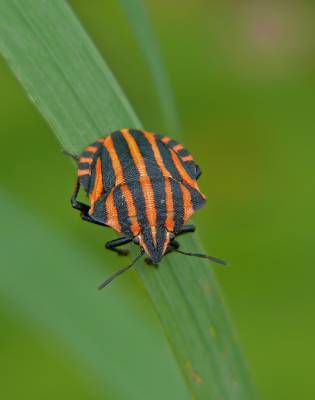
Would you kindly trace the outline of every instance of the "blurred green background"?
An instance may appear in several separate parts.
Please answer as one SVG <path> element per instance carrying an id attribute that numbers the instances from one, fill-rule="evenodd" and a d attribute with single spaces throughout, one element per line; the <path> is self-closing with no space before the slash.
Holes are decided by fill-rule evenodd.
<path id="1" fill-rule="evenodd" d="M 310 1 L 239 1 L 174 0 L 170 2 L 146 0 L 147 5 L 176 98 L 181 124 L 182 139 L 202 168 L 201 188 L 208 197 L 208 206 L 196 215 L 195 221 L 208 252 L 228 260 L 231 267 L 226 269 L 217 268 L 217 273 L 259 391 L 263 399 L 302 399 L 315 397 L 313 366 L 315 361 L 314 270 L 313 236 L 315 227 L 313 207 L 314 202 L 315 90 L 315 5 Z M 149 300 L 135 273 L 131 272 L 100 294 L 95 289 L 101 279 L 125 261 L 105 252 L 101 247 L 114 233 L 82 222 L 68 204 L 75 176 L 73 165 L 61 154 L 59 145 L 43 119 L 29 101 L 2 59 L 0 65 L 1 104 L 0 121 L 2 150 L 1 187 L 1 239 L 3 260 L 0 288 L 1 398 L 8 399 L 70 399 L 185 399 L 189 398 Z M 71 0 L 71 5 L 110 66 L 147 129 L 165 132 L 166 126 L 159 110 L 156 92 L 141 51 L 118 1 L 95 1 Z M 69 290 L 69 299 L 65 304 L 59 293 Z M 76 280 L 76 271 L 87 278 L 85 283 Z M 96 369 L 103 370 L 102 376 L 95 376 Z"/>

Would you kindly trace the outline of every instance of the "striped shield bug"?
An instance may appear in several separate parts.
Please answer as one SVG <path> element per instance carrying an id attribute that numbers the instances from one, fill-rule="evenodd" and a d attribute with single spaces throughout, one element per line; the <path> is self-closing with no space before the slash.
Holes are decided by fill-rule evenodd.
<path id="1" fill-rule="evenodd" d="M 72 156 L 78 163 L 76 186 L 71 199 L 71 206 L 80 211 L 81 218 L 92 223 L 112 228 L 123 236 L 106 243 L 105 247 L 121 255 L 128 255 L 128 250 L 118 248 L 132 241 L 141 247 L 140 254 L 126 267 L 119 270 L 101 284 L 100 289 L 106 286 L 115 278 L 133 266 L 144 253 L 148 255 L 147 261 L 152 264 L 157 265 L 164 255 L 174 251 L 185 255 L 205 258 L 224 265 L 224 261 L 208 255 L 185 252 L 180 250 L 176 237 L 183 234 L 195 231 L 195 226 L 186 224 L 193 213 L 204 205 L 206 200 L 205 196 L 200 192 L 197 181 L 201 174 L 201 170 L 194 160 L 191 154 L 179 143 L 166 136 L 151 132 L 133 129 L 120 129 L 86 147 L 80 156 L 75 156 L 65 151 L 66 154 Z M 88 197 L 90 204 L 85 204 L 77 200 L 78 195 L 81 185 Z"/>

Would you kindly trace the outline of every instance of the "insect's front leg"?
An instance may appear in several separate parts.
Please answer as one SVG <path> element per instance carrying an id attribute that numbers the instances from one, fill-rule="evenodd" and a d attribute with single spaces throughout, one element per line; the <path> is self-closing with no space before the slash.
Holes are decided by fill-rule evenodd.
<path id="1" fill-rule="evenodd" d="M 176 236 L 182 235 L 187 233 L 191 233 L 195 231 L 195 226 L 193 225 L 185 225 L 187 226 L 183 226 L 177 234 Z M 174 239 L 169 243 L 169 245 L 167 251 L 166 250 L 165 255 L 170 253 L 179 248 L 180 247 L 180 243 Z"/>
<path id="2" fill-rule="evenodd" d="M 127 249 L 119 249 L 116 247 L 124 245 L 131 242 L 132 240 L 131 238 L 127 237 L 123 237 L 121 238 L 115 239 L 110 241 L 105 244 L 106 249 L 108 249 L 115 252 L 120 255 L 127 255 L 129 254 L 129 250 Z"/>
<path id="3" fill-rule="evenodd" d="M 81 212 L 80 215 L 82 220 L 98 225 L 103 226 L 108 226 L 104 223 L 102 223 L 94 220 L 89 214 L 90 206 L 81 202 L 77 201 L 77 197 L 80 189 L 80 184 L 79 179 L 77 179 L 75 187 L 74 192 L 71 198 L 71 204 L 73 208 L 78 210 Z"/>
<path id="4" fill-rule="evenodd" d="M 195 232 L 196 229 L 194 225 L 184 225 L 186 226 L 182 226 L 182 227 L 177 234 L 177 236 L 188 233 L 192 233 Z"/>
<path id="5" fill-rule="evenodd" d="M 169 244 L 169 245 L 165 253 L 166 254 L 164 255 L 169 254 L 180 247 L 179 241 L 178 243 L 176 240 L 172 240 Z"/>
<path id="6" fill-rule="evenodd" d="M 70 201 L 73 208 L 78 210 L 85 214 L 87 214 L 90 208 L 89 205 L 82 203 L 77 200 L 77 198 L 80 188 L 80 182 L 78 177 L 77 179 L 72 197 L 71 197 Z"/>
<path id="7" fill-rule="evenodd" d="M 94 220 L 88 213 L 83 212 L 82 211 L 80 215 L 82 220 L 98 225 L 105 227 L 107 227 L 109 226 L 104 223 Z"/>

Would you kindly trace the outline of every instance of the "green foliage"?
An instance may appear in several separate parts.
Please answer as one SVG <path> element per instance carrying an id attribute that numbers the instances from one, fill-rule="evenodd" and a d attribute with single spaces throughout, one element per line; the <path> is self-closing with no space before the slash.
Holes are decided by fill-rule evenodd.
<path id="1" fill-rule="evenodd" d="M 42 2 L 37 0 L 22 2 L 8 0 L 0 2 L 0 48 L 17 77 L 25 88 L 29 97 L 38 107 L 65 149 L 77 153 L 96 138 L 118 128 L 132 126 L 140 129 L 141 125 L 110 71 L 64 1 Z M 137 269 L 158 313 L 179 366 L 194 398 L 201 399 L 253 399 L 254 395 L 249 376 L 211 268 L 206 262 L 177 255 L 172 255 L 164 259 L 158 270 L 139 264 Z M 84 340 L 79 346 L 101 377 L 102 363 L 101 356 L 95 360 L 99 342 L 95 341 L 92 348 L 85 335 L 74 338 L 77 330 L 71 330 L 71 324 L 59 319 L 65 335 L 71 336 L 74 342 Z M 200 243 L 195 236 L 181 240 L 184 249 L 200 252 Z M 83 298 L 86 291 L 86 277 L 82 270 L 77 270 L 78 291 Z M 12 284 L 6 286 L 11 295 L 19 295 Z M 51 269 L 52 279 L 58 280 L 59 271 Z M 64 290 L 59 300 L 67 301 Z M 91 318 L 100 318 L 101 313 L 96 312 Z M 77 323 L 80 317 L 79 311 L 75 317 Z M 43 270 L 41 280 L 46 280 Z M 124 381 L 122 387 L 129 383 Z"/>
<path id="2" fill-rule="evenodd" d="M 34 216 L 17 201 L 14 205 L 14 198 L 1 190 L 0 209 L 3 215 L 2 222 L 6 229 L 6 233 L 1 239 L 3 249 L 0 288 L 2 302 L 11 313 L 33 330 L 40 330 L 44 347 L 59 345 L 58 357 L 63 356 L 63 364 L 57 367 L 65 369 L 64 373 L 68 376 L 66 369 L 67 361 L 73 357 L 83 382 L 78 382 L 80 388 L 75 398 L 104 398 L 99 392 L 115 399 L 139 399 L 145 394 L 156 400 L 169 395 L 170 390 L 173 398 L 180 393 L 181 398 L 188 398 L 176 373 L 172 373 L 173 363 L 164 362 L 168 357 L 160 340 L 155 340 L 156 348 L 151 348 L 147 336 L 157 337 L 157 333 L 147 328 L 146 323 L 133 301 L 120 290 L 110 297 L 101 294 L 96 290 L 97 284 L 105 277 L 102 268 L 103 260 L 94 252 L 86 247 L 80 247 L 76 241 Z M 143 376 L 153 357 L 157 365 L 164 365 L 167 374 L 152 365 L 152 372 L 162 374 L 161 380 L 173 379 L 175 384 L 152 394 L 155 378 L 154 374 L 143 380 Z M 22 336 L 21 353 L 16 362 L 32 365 L 36 352 L 26 354 Z M 14 398 L 13 392 L 23 396 L 25 392 L 20 393 L 21 385 L 6 389 L 6 382 L 2 382 L 1 394 Z M 41 381 L 46 379 L 44 370 L 38 372 L 38 377 L 29 377 L 36 387 L 41 385 Z M 130 372 L 131 357 L 137 357 L 138 373 Z M 1 366 L 2 377 L 7 375 L 8 361 Z M 138 355 L 130 346 L 145 348 Z M 89 386 L 89 394 L 78 393 Z M 38 364 L 43 361 L 39 357 Z"/>
<path id="3" fill-rule="evenodd" d="M 179 129 L 179 123 L 174 96 L 171 90 L 169 80 L 163 63 L 160 56 L 160 52 L 159 48 L 150 19 L 143 0 L 135 0 L 131 2 L 128 0 L 120 0 L 121 3 L 125 11 L 143 54 L 146 61 L 149 67 L 152 78 L 154 82 L 156 91 L 158 95 L 160 103 L 160 107 L 163 115 L 165 128 L 169 130 L 174 131 Z"/>

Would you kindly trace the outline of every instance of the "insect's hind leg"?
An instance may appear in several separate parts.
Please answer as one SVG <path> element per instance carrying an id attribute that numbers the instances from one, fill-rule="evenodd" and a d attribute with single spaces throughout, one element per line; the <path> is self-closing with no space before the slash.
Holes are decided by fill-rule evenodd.
<path id="1" fill-rule="evenodd" d="M 131 238 L 127 237 L 120 237 L 122 238 L 115 239 L 110 241 L 105 244 L 106 249 L 116 252 L 119 255 L 127 255 L 129 254 L 129 250 L 127 249 L 118 249 L 117 247 L 131 242 L 132 240 Z"/>

